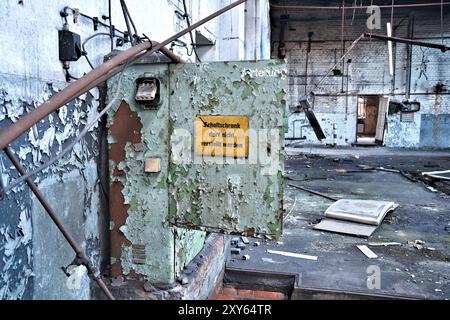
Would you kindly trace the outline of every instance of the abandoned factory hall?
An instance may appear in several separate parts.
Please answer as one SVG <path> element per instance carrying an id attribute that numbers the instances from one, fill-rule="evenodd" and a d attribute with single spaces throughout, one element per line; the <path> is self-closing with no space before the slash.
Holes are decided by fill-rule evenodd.
<path id="1" fill-rule="evenodd" d="M 294 300 L 450 300 L 450 2 L 442 0 L 139 0 L 3 0 L 0 4 L 0 268 L 0 300 L 134 300 L 176 303 L 176 315 L 208 317 L 218 316 L 217 299 L 226 307 L 231 301 L 248 301 L 223 312 L 230 315 L 272 316 Z M 193 304 L 175 302 L 182 300 L 198 300 Z"/>

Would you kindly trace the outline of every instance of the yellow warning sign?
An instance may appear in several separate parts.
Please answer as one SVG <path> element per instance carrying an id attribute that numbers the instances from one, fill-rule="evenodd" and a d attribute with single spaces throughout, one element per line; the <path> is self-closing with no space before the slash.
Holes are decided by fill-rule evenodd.
<path id="1" fill-rule="evenodd" d="M 248 130 L 249 122 L 247 117 L 239 116 L 211 116 L 201 115 L 196 117 L 195 124 L 195 150 L 197 155 L 210 156 L 220 156 L 238 158 L 248 157 Z"/>

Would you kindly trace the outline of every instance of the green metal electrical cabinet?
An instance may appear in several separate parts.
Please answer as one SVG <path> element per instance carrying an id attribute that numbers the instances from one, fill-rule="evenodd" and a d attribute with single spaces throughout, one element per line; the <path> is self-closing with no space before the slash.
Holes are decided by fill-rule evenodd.
<path id="1" fill-rule="evenodd" d="M 285 60 L 268 60 L 256 62 L 221 62 L 194 64 L 140 64 L 127 68 L 122 78 L 118 97 L 108 117 L 108 138 L 110 165 L 110 216 L 112 269 L 113 276 L 126 275 L 142 276 L 153 281 L 171 283 L 176 275 L 202 248 L 206 232 L 217 232 L 250 236 L 267 236 L 278 239 L 282 233 L 284 144 L 287 76 Z M 108 82 L 108 97 L 112 99 L 117 91 L 118 75 Z"/>

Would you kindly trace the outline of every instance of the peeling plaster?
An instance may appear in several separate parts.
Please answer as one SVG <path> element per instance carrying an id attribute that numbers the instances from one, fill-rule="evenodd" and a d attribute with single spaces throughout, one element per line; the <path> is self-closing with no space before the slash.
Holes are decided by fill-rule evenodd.
<path id="1" fill-rule="evenodd" d="M 25 183 L 11 190 L 0 203 L 1 218 L 0 223 L 0 269 L 0 299 L 22 299 L 25 294 L 29 298 L 33 295 L 39 295 L 41 290 L 45 290 L 49 296 L 58 287 L 38 288 L 31 289 L 35 276 L 35 259 L 32 215 L 36 213 L 32 211 L 30 192 Z M 93 100 L 99 93 L 94 90 L 80 99 L 77 99 L 63 107 L 57 115 L 52 114 L 38 123 L 11 145 L 13 151 L 29 170 L 48 160 L 49 156 L 57 154 L 80 130 L 77 124 L 85 124 L 97 111 L 98 102 Z M 96 162 L 92 158 L 95 154 L 90 151 L 96 147 L 96 134 L 92 131 L 71 153 L 33 178 L 41 188 L 43 180 L 46 184 L 51 176 L 51 188 L 60 189 L 60 184 L 64 182 L 63 176 L 67 174 L 84 179 L 86 188 L 73 193 L 72 197 L 83 197 L 85 204 L 83 211 L 85 218 L 85 230 L 81 229 L 86 238 L 83 246 L 91 250 L 87 253 L 95 264 L 98 259 L 98 212 L 99 208 L 98 187 L 96 175 Z M 0 86 L 0 128 L 16 121 L 22 115 L 43 102 L 61 89 L 58 85 L 36 81 L 35 86 L 40 88 L 34 99 L 26 98 L 19 92 L 21 88 L 17 84 L 24 80 L 11 77 Z M 16 170 L 2 153 L 0 157 L 0 176 L 3 187 L 7 185 L 18 176 Z M 61 241 L 60 246 L 65 243 L 63 239 L 57 240 L 58 230 L 47 234 L 48 238 L 45 243 L 50 244 L 55 241 Z M 60 199 L 53 198 L 49 201 L 58 213 L 63 210 Z M 52 261 L 52 256 L 61 254 L 56 251 L 46 253 L 46 263 Z M 61 274 L 60 266 L 49 271 L 47 263 L 45 272 Z M 89 243 L 97 243 L 94 247 Z M 89 297 L 83 292 L 83 297 Z M 75 112 L 76 118 L 72 117 Z"/>

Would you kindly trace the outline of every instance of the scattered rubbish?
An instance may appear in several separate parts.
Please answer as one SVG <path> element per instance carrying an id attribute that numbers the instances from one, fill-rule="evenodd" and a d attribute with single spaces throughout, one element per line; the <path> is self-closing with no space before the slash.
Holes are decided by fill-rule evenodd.
<path id="1" fill-rule="evenodd" d="M 236 248 L 231 248 L 231 254 L 240 254 L 241 250 L 242 249 Z"/>
<path id="2" fill-rule="evenodd" d="M 285 243 L 281 241 L 278 241 L 277 244 L 279 245 L 283 245 Z"/>
<path id="3" fill-rule="evenodd" d="M 250 256 L 248 255 L 244 255 L 243 258 L 243 260 L 250 260 Z"/>
<path id="4" fill-rule="evenodd" d="M 318 140 L 321 141 L 326 138 L 326 137 L 315 115 L 309 102 L 307 97 L 302 97 L 299 102 L 300 106 L 303 110 Z"/>
<path id="5" fill-rule="evenodd" d="M 374 169 L 381 171 L 395 173 L 400 173 L 400 170 L 395 169 L 391 169 L 382 167 L 377 167 Z"/>
<path id="6" fill-rule="evenodd" d="M 324 219 L 314 227 L 314 229 L 333 232 L 365 237 L 369 237 L 376 229 L 380 225 L 387 213 L 395 209 L 398 205 L 393 202 L 371 200 L 341 199 L 330 206 L 325 212 L 326 219 Z"/>
<path id="7" fill-rule="evenodd" d="M 409 241 L 406 243 L 408 244 L 419 250 L 423 249 L 424 247 L 425 242 L 421 240 L 417 240 L 413 241 L 415 242 Z"/>
<path id="8" fill-rule="evenodd" d="M 442 292 L 442 290 L 437 288 L 436 287 L 435 292 Z"/>
<path id="9" fill-rule="evenodd" d="M 235 237 L 234 236 L 231 240 L 231 246 L 237 246 L 239 242 L 239 238 Z"/>
<path id="10" fill-rule="evenodd" d="M 240 254 L 241 250 L 244 250 L 246 247 L 245 243 L 240 241 L 240 238 L 238 237 L 233 237 L 231 240 L 231 253 L 234 254 Z M 247 238 L 243 237 L 248 242 L 249 242 Z"/>
<path id="11" fill-rule="evenodd" d="M 433 192 L 437 192 L 438 190 L 430 186 L 427 186 L 426 188 L 431 191 Z"/>
<path id="12" fill-rule="evenodd" d="M 428 176 L 439 180 L 446 180 L 450 181 L 450 170 L 445 170 L 443 171 L 423 172 L 422 171 L 422 175 Z"/>
<path id="13" fill-rule="evenodd" d="M 253 245 L 256 247 L 260 246 L 260 242 L 256 241 L 256 243 L 255 241 Z"/>
<path id="14" fill-rule="evenodd" d="M 250 243 L 247 237 L 241 237 L 241 241 L 245 244 L 249 244 Z"/>
<path id="15" fill-rule="evenodd" d="M 358 245 L 357 248 L 367 257 L 372 259 L 373 258 L 378 258 L 378 256 L 370 249 L 365 245 Z"/>
<path id="16" fill-rule="evenodd" d="M 345 174 L 350 173 L 372 173 L 376 171 L 374 170 L 356 170 L 340 169 L 336 169 L 332 170 L 327 170 L 330 171 L 334 171 L 336 172 Z"/>
<path id="17" fill-rule="evenodd" d="M 377 228 L 377 226 L 369 225 L 358 223 L 338 220 L 336 219 L 323 219 L 322 221 L 314 226 L 314 229 L 318 230 L 350 235 L 367 238 L 370 237 Z"/>
<path id="18" fill-rule="evenodd" d="M 377 243 L 373 242 L 369 242 L 368 245 L 371 246 L 400 246 L 401 244 L 402 243 L 394 242 L 381 242 Z"/>
<path id="19" fill-rule="evenodd" d="M 316 261 L 318 258 L 319 257 L 315 256 L 301 254 L 289 252 L 279 251 L 271 250 L 267 250 L 268 253 L 280 255 L 290 257 L 299 258 L 303 259 L 312 260 Z"/>
<path id="20" fill-rule="evenodd" d="M 333 204 L 325 211 L 325 215 L 327 218 L 331 218 L 373 225 L 380 225 L 382 221 L 388 212 L 394 210 L 398 205 L 392 202 L 373 200 L 343 199 L 341 199 Z"/>
<path id="21" fill-rule="evenodd" d="M 329 200 L 334 201 L 338 201 L 338 199 L 328 196 L 313 190 L 305 188 L 304 187 L 292 184 L 287 184 L 291 187 L 293 187 L 310 193 L 315 195 L 320 196 Z"/>
<path id="22" fill-rule="evenodd" d="M 239 242 L 237 246 L 239 249 L 243 250 L 247 247 L 246 246 L 243 242 Z"/>

